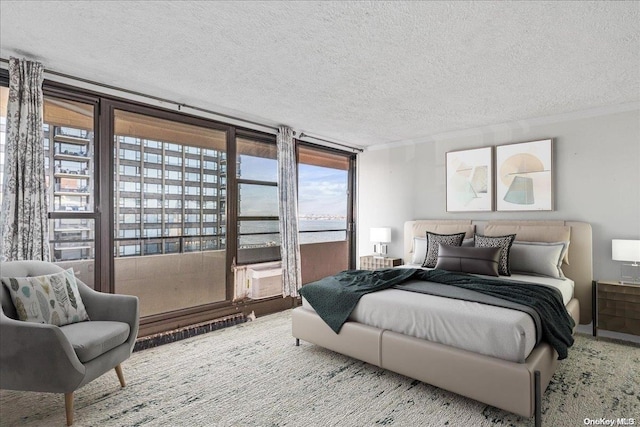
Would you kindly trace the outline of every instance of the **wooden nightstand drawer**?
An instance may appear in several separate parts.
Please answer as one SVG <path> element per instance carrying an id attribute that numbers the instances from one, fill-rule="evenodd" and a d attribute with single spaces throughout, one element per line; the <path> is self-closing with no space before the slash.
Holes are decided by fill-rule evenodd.
<path id="1" fill-rule="evenodd" d="M 385 268 L 390 268 L 402 265 L 402 259 L 398 258 L 383 257 L 369 256 L 362 256 L 360 259 L 360 269 L 367 270 L 373 270 Z"/>
<path id="2" fill-rule="evenodd" d="M 605 299 L 599 298 L 598 302 L 599 312 L 601 315 L 605 314 L 614 316 L 627 317 L 640 320 L 640 304 L 627 302 L 626 301 Z"/>
<path id="3" fill-rule="evenodd" d="M 626 317 L 620 317 L 600 314 L 598 321 L 598 327 L 602 329 L 619 332 L 637 335 L 640 335 L 640 319 L 633 319 Z"/>
<path id="4" fill-rule="evenodd" d="M 640 335 L 640 286 L 607 281 L 598 281 L 597 286 L 596 309 L 597 316 L 594 325 L 594 334 L 596 334 L 598 329 L 602 329 L 631 334 Z"/>
<path id="5" fill-rule="evenodd" d="M 598 284 L 598 298 L 623 301 L 640 304 L 640 285 L 632 285 L 612 284 L 600 282 Z"/>

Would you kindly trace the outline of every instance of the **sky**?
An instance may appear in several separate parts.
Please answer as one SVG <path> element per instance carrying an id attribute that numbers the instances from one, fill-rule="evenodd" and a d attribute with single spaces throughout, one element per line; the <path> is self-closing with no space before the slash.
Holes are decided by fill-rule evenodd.
<path id="1" fill-rule="evenodd" d="M 338 215 L 346 217 L 347 205 L 348 171 L 303 164 L 299 165 L 299 215 Z M 275 188 L 245 185 L 241 189 L 241 215 L 277 215 L 277 192 Z M 277 160 L 242 155 L 240 165 L 242 178 L 246 179 L 277 182 Z"/>

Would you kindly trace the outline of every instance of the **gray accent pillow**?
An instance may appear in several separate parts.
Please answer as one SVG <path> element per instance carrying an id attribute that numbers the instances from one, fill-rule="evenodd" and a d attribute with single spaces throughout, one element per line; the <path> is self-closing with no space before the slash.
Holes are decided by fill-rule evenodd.
<path id="1" fill-rule="evenodd" d="M 459 247 L 440 245 L 439 250 L 436 268 L 452 271 L 493 276 L 499 276 L 498 268 L 499 264 L 501 248 L 497 247 L 488 247 L 484 248 L 478 247 Z"/>
<path id="2" fill-rule="evenodd" d="M 511 275 L 510 268 L 510 250 L 514 240 L 515 240 L 516 234 L 492 237 L 475 234 L 475 247 L 497 247 L 501 248 L 500 255 L 499 270 L 499 274 L 509 276 Z"/>
<path id="3" fill-rule="evenodd" d="M 465 235 L 465 232 L 445 235 L 428 232 L 426 233 L 427 239 L 427 248 L 425 260 L 421 267 L 434 268 L 437 262 L 439 244 L 451 246 L 461 246 Z"/>
<path id="4" fill-rule="evenodd" d="M 561 266 L 568 247 L 568 242 L 557 242 L 553 243 L 535 242 L 525 242 L 517 241 L 512 244 L 510 259 L 512 271 L 527 274 L 532 274 L 546 276 L 560 279 L 564 278 Z"/>

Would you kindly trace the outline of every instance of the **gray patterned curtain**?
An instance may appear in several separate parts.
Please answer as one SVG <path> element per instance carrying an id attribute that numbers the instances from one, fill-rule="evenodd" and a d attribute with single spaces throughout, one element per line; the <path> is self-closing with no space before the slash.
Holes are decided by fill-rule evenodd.
<path id="1" fill-rule="evenodd" d="M 277 137 L 279 209 L 279 228 L 282 240 L 281 251 L 283 274 L 283 296 L 297 297 L 301 282 L 301 272 L 300 251 L 298 239 L 298 211 L 297 188 L 297 168 L 295 144 L 292 129 L 285 127 L 280 127 Z"/>
<path id="2" fill-rule="evenodd" d="M 44 70 L 41 63 L 10 58 L 9 67 L 9 95 L 7 111 L 4 178 L 2 208 L 2 259 L 7 261 L 18 260 L 40 260 L 49 261 L 50 255 L 48 240 L 47 199 L 44 165 L 43 130 L 43 96 L 42 87 Z"/>

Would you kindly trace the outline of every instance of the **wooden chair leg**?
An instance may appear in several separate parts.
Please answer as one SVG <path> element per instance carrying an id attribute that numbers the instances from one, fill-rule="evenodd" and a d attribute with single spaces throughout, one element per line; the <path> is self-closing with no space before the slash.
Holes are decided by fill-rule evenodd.
<path id="1" fill-rule="evenodd" d="M 68 392 L 70 393 L 65 393 L 65 410 L 66 414 L 67 426 L 71 426 L 73 424 L 74 420 L 74 408 L 73 410 L 74 401 L 73 403 L 74 397 L 74 392 Z"/>
<path id="2" fill-rule="evenodd" d="M 116 373 L 118 377 L 121 387 L 125 387 L 126 385 L 122 369 L 120 364 L 118 364 L 115 368 Z"/>

